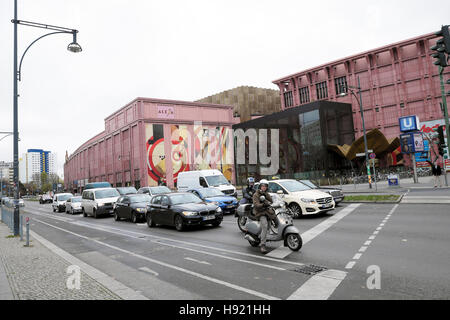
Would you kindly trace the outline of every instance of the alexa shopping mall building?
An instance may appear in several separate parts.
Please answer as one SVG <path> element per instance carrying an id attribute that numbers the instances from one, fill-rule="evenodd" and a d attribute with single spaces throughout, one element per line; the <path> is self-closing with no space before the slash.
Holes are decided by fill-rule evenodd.
<path id="1" fill-rule="evenodd" d="M 88 181 L 108 181 L 115 186 L 133 185 L 137 188 L 165 183 L 171 187 L 176 186 L 178 172 L 214 168 L 221 170 L 227 179 L 235 183 L 243 183 L 248 175 L 259 177 L 261 166 L 257 164 L 235 164 L 235 149 L 232 129 L 279 129 L 279 168 L 276 175 L 286 178 L 318 178 L 343 169 L 352 169 L 363 166 L 355 154 L 364 152 L 363 133 L 358 91 L 351 87 L 357 87 L 359 78 L 362 95 L 362 103 L 369 147 L 376 155 L 376 166 L 383 168 L 399 165 L 410 166 L 410 157 L 401 155 L 399 137 L 400 133 L 398 119 L 403 116 L 418 115 L 422 130 L 427 133 L 434 132 L 439 124 L 445 124 L 440 106 L 441 94 L 438 69 L 433 63 L 431 48 L 438 38 L 432 33 L 422 36 L 388 45 L 285 76 L 272 82 L 279 88 L 279 102 L 271 104 L 273 92 L 260 92 L 255 88 L 220 93 L 221 101 L 235 101 L 238 105 L 164 100 L 159 99 L 137 98 L 105 119 L 105 128 L 101 133 L 86 142 L 66 158 L 64 169 L 65 189 L 78 193 Z M 264 110 L 254 115 L 247 109 Z M 444 79 L 450 78 L 448 67 L 444 74 Z M 253 96 L 249 94 L 252 90 L 257 93 Z M 264 104 L 264 108 L 258 108 L 258 104 Z M 244 159 L 250 159 L 247 151 Z"/>

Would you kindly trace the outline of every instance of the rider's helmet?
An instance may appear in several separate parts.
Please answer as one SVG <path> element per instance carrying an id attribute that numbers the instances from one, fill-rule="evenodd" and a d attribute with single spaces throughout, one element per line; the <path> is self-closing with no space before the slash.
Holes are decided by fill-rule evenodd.
<path id="1" fill-rule="evenodd" d="M 268 188 L 269 183 L 268 180 L 264 179 L 263 179 L 259 181 L 261 187 L 264 183 Z"/>
<path id="2" fill-rule="evenodd" d="M 253 187 L 254 183 L 255 183 L 255 179 L 253 177 L 249 177 L 247 180 L 247 186 L 249 187 Z"/>

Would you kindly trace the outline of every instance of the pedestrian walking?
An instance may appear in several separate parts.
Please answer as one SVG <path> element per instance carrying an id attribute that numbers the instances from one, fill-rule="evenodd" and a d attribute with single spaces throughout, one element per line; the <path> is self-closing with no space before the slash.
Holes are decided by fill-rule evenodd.
<path id="1" fill-rule="evenodd" d="M 438 188 L 437 187 L 439 183 L 439 188 L 442 188 L 442 182 L 441 180 L 442 170 L 439 164 L 435 163 L 431 163 L 430 161 L 426 161 L 431 165 L 432 169 L 432 173 L 434 177 L 434 188 Z"/>

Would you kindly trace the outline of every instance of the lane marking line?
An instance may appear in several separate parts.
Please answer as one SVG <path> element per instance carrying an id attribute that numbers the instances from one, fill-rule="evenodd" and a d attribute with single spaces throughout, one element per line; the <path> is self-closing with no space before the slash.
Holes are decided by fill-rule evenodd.
<path id="1" fill-rule="evenodd" d="M 157 276 L 160 274 L 152 270 L 147 267 L 142 267 L 137 269 L 154 275 Z"/>
<path id="2" fill-rule="evenodd" d="M 188 274 L 195 277 L 218 284 L 223 286 L 268 300 L 281 300 L 280 298 L 274 297 L 266 294 L 221 280 L 186 269 L 167 263 L 158 260 L 143 256 L 139 254 L 108 244 L 104 242 L 81 235 L 71 231 L 50 224 L 39 220 L 35 218 L 34 220 L 54 228 L 73 235 L 96 243 L 121 252 L 126 253 L 130 255 L 171 269 Z"/>
<path id="3" fill-rule="evenodd" d="M 186 257 L 183 259 L 194 262 L 201 264 L 210 265 L 212 264 L 205 261 L 201 261 L 193 258 L 187 257 Z"/>
<path id="4" fill-rule="evenodd" d="M 368 246 L 362 246 L 359 250 L 359 252 L 365 252 L 367 250 Z"/>
<path id="5" fill-rule="evenodd" d="M 373 234 L 377 235 L 379 232 L 380 231 L 374 231 Z"/>
<path id="6" fill-rule="evenodd" d="M 315 238 L 352 212 L 362 204 L 350 204 L 349 206 L 343 209 L 331 217 L 303 233 L 301 235 L 303 241 L 303 245 L 307 244 L 307 243 Z M 280 247 L 276 249 L 265 255 L 267 257 L 275 257 L 281 259 L 283 259 L 292 253 L 292 251 L 284 246 L 280 246 Z"/>
<path id="7" fill-rule="evenodd" d="M 353 267 L 356 263 L 355 261 L 350 261 L 345 267 L 345 269 L 352 269 Z"/>
<path id="8" fill-rule="evenodd" d="M 109 276 L 101 271 L 86 263 L 77 258 L 39 235 L 35 231 L 30 230 L 30 235 L 46 247 L 51 251 L 62 258 L 68 262 L 72 265 L 77 265 L 84 272 L 88 275 L 93 279 L 101 284 L 108 289 L 121 298 L 125 300 L 149 300 L 148 298 L 138 293 L 134 290 L 125 285 Z"/>
<path id="9" fill-rule="evenodd" d="M 357 253 L 357 255 L 356 253 L 352 259 L 353 260 L 357 260 L 363 255 L 361 253 Z"/>
<path id="10" fill-rule="evenodd" d="M 365 242 L 364 245 L 365 246 L 369 246 L 370 245 L 372 241 L 369 240 Z"/>
<path id="11" fill-rule="evenodd" d="M 189 245 L 212 250 L 219 251 L 227 253 L 249 257 L 256 258 L 263 260 L 286 264 L 299 266 L 303 266 L 306 264 L 295 262 L 282 260 L 264 256 L 240 252 L 234 250 L 230 250 L 222 248 L 208 246 L 186 241 L 173 239 L 154 235 L 136 232 L 129 230 L 124 230 L 101 224 L 94 224 L 89 222 L 81 221 L 68 222 L 68 223 L 79 226 L 93 229 L 120 235 L 134 238 L 140 240 L 147 240 L 141 237 L 145 237 L 154 238 L 158 240 L 165 240 L 178 243 L 185 245 Z M 47 213 L 44 217 L 52 219 L 53 217 Z M 187 247 L 183 249 L 188 250 Z"/>
<path id="12" fill-rule="evenodd" d="M 346 278 L 347 272 L 336 270 L 326 270 L 315 275 L 309 279 L 299 288 L 286 299 L 289 300 L 326 300 L 330 297 L 341 282 Z"/>
<path id="13" fill-rule="evenodd" d="M 373 235 L 368 238 L 369 240 L 373 240 L 377 237 Z"/>

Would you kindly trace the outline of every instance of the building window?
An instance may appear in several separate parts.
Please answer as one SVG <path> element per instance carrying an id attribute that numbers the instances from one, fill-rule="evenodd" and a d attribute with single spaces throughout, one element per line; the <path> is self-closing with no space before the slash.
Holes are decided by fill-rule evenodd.
<path id="1" fill-rule="evenodd" d="M 309 93 L 309 89 L 308 87 L 304 87 L 299 89 L 300 103 L 302 104 L 311 102 L 310 101 Z"/>
<path id="2" fill-rule="evenodd" d="M 291 91 L 284 93 L 284 97 L 285 107 L 292 107 L 293 105 L 293 98 L 292 91 Z"/>
<path id="3" fill-rule="evenodd" d="M 347 83 L 346 76 L 344 76 L 335 79 L 335 83 L 336 95 L 338 95 L 342 93 L 347 93 Z"/>
<path id="4" fill-rule="evenodd" d="M 318 83 L 317 82 L 316 87 L 317 99 L 323 99 L 328 97 L 327 84 L 325 80 L 324 82 Z"/>

